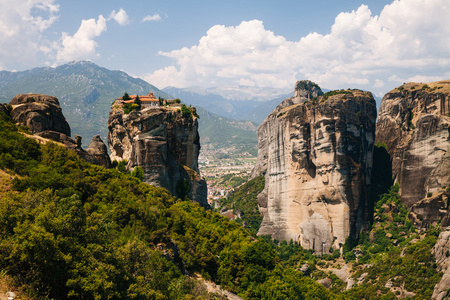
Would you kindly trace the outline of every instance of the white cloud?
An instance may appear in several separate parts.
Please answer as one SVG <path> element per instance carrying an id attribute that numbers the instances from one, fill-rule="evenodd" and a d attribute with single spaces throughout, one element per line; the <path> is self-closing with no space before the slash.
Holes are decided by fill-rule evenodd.
<path id="1" fill-rule="evenodd" d="M 94 19 L 82 20 L 81 24 L 77 32 L 72 36 L 64 32 L 61 39 L 61 45 L 58 50 L 56 58 L 58 62 L 65 62 L 73 60 L 86 59 L 95 56 L 97 44 L 95 38 L 101 35 L 107 29 L 106 20 L 101 14 L 97 21 Z"/>
<path id="2" fill-rule="evenodd" d="M 121 8 L 120 9 L 117 13 L 115 10 L 112 11 L 108 20 L 114 19 L 119 25 L 124 26 L 130 23 L 129 18 L 125 10 Z"/>
<path id="3" fill-rule="evenodd" d="M 36 57 L 40 52 L 42 41 L 42 32 L 49 28 L 58 18 L 59 5 L 55 4 L 56 0 L 2 0 L 0 6 L 0 69 L 8 68 L 9 64 L 19 61 L 24 65 L 35 63 Z"/>
<path id="4" fill-rule="evenodd" d="M 154 13 L 156 14 L 150 15 L 145 16 L 142 20 L 142 22 L 153 21 L 160 21 L 162 19 L 159 14 L 158 14 Z"/>
<path id="5" fill-rule="evenodd" d="M 412 78 L 419 73 L 427 78 L 437 78 L 447 74 L 450 66 L 450 7 L 448 0 L 396 0 L 382 10 L 379 16 L 374 16 L 367 5 L 362 5 L 355 11 L 339 13 L 328 34 L 312 33 L 295 41 L 290 41 L 264 28 L 262 21 L 257 20 L 245 21 L 234 27 L 217 25 L 210 28 L 197 45 L 158 54 L 175 59 L 175 64 L 143 77 L 156 86 L 174 85 L 179 86 L 198 85 L 209 86 L 227 84 L 253 83 L 259 86 L 292 87 L 297 79 L 310 79 L 325 87 L 332 88 L 344 88 L 351 87 L 383 89 L 390 88 L 402 78 Z"/>
<path id="6" fill-rule="evenodd" d="M 376 88 L 381 87 L 383 87 L 385 85 L 383 80 L 377 79 L 375 79 L 374 87 Z"/>
<path id="7" fill-rule="evenodd" d="M 433 76 L 415 75 L 417 76 L 409 77 L 407 81 L 410 82 L 420 82 L 418 83 L 425 82 L 430 82 L 443 80 L 446 79 L 442 76 Z"/>

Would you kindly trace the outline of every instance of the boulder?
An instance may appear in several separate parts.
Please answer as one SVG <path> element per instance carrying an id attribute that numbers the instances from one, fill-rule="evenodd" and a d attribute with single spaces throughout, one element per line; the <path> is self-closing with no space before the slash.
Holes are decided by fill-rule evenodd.
<path id="1" fill-rule="evenodd" d="M 53 96 L 38 94 L 18 94 L 8 103 L 13 106 L 13 110 L 11 112 L 12 121 L 19 125 L 28 127 L 31 133 L 37 133 L 48 130 L 62 133 L 70 137 L 71 133 L 70 127 L 63 114 L 58 99 Z"/>
<path id="2" fill-rule="evenodd" d="M 102 165 L 108 167 L 111 165 L 110 157 L 109 156 L 107 147 L 99 135 L 97 135 L 93 137 L 91 142 L 88 146 L 86 150 L 93 159 L 95 164 L 100 165 Z"/>

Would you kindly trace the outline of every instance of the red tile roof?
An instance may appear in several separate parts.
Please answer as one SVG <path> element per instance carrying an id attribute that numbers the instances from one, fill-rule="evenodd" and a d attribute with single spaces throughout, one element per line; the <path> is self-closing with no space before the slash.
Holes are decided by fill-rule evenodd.
<path id="1" fill-rule="evenodd" d="M 139 97 L 140 101 L 144 104 L 147 103 L 151 103 L 158 102 L 158 100 L 151 91 L 148 95 L 140 95 Z M 130 98 L 132 99 L 124 101 L 126 103 L 134 103 L 135 99 L 136 99 L 137 95 L 130 95 Z"/>

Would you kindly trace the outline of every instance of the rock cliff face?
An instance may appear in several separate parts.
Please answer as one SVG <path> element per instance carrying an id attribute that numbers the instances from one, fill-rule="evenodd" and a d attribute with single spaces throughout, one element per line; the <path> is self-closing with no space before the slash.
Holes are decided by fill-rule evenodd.
<path id="1" fill-rule="evenodd" d="M 415 220 L 416 225 L 426 227 L 441 220 L 443 226 L 449 225 L 448 198 L 446 189 L 450 184 L 450 81 L 440 81 L 426 84 L 412 83 L 405 84 L 387 93 L 382 100 L 376 130 L 376 140 L 385 144 L 388 151 L 391 156 L 393 179 L 400 184 L 400 194 L 404 203 L 411 209 L 411 215 Z"/>
<path id="2" fill-rule="evenodd" d="M 435 286 L 432 297 L 434 299 L 442 300 L 443 299 L 449 299 L 450 297 L 450 240 L 450 226 L 442 230 L 434 247 L 432 250 L 432 254 L 435 256 L 438 266 L 437 271 L 445 273 L 439 283 Z"/>
<path id="3" fill-rule="evenodd" d="M 198 124 L 194 109 L 189 113 L 183 113 L 178 107 L 151 107 L 138 111 L 133 111 L 127 115 L 123 113 L 123 101 L 117 100 L 113 103 L 110 113 L 108 124 L 108 142 L 111 153 L 111 160 L 121 161 L 127 159 L 127 168 L 131 170 L 139 166 L 143 168 L 144 174 L 144 182 L 166 188 L 178 197 L 182 197 L 187 193 L 191 198 L 204 206 L 208 206 L 207 201 L 207 188 L 205 180 L 199 176 L 198 163 L 198 158 L 200 147 L 200 143 L 198 131 Z"/>
<path id="4" fill-rule="evenodd" d="M 40 94 L 19 94 L 12 99 L 9 104 L 12 106 L 11 117 L 14 122 L 19 125 L 28 127 L 30 132 L 35 135 L 61 143 L 66 147 L 75 151 L 82 158 L 91 163 L 107 167 L 111 166 L 106 146 L 99 136 L 94 137 L 87 150 L 81 149 L 81 137 L 76 135 L 76 141 L 70 137 L 71 131 L 70 127 L 63 114 L 58 100 L 56 97 Z"/>
<path id="5" fill-rule="evenodd" d="M 11 116 L 14 122 L 27 126 L 32 133 L 38 133 L 46 131 L 53 131 L 62 133 L 70 137 L 71 133 L 70 127 L 62 113 L 59 101 L 56 97 L 39 94 L 19 94 L 13 98 L 10 102 L 14 109 L 11 112 Z"/>
<path id="6" fill-rule="evenodd" d="M 299 241 L 304 248 L 312 249 L 319 253 L 327 252 L 330 247 L 339 248 L 348 236 L 356 234 L 356 230 L 361 227 L 366 212 L 367 202 L 366 185 L 370 183 L 376 116 L 376 106 L 372 93 L 355 90 L 332 92 L 323 95 L 317 84 L 307 81 L 301 81 L 296 84 L 295 97 L 283 101 L 264 121 L 258 128 L 259 149 L 257 163 L 252 173 L 252 177 L 265 173 L 265 188 L 258 198 L 263 220 L 258 235 L 268 234 L 279 240 L 290 240 Z"/>

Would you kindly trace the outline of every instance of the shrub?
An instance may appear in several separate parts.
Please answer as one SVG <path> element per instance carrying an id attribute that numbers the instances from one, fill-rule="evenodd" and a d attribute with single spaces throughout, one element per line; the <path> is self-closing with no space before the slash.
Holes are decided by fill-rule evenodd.
<path id="1" fill-rule="evenodd" d="M 145 180 L 144 179 L 144 172 L 142 167 L 138 166 L 137 167 L 136 166 L 131 174 L 133 177 L 137 178 L 141 181 Z"/>
<path id="2" fill-rule="evenodd" d="M 182 115 L 185 117 L 190 116 L 191 116 L 191 111 L 187 106 L 183 104 L 181 108 Z"/>

